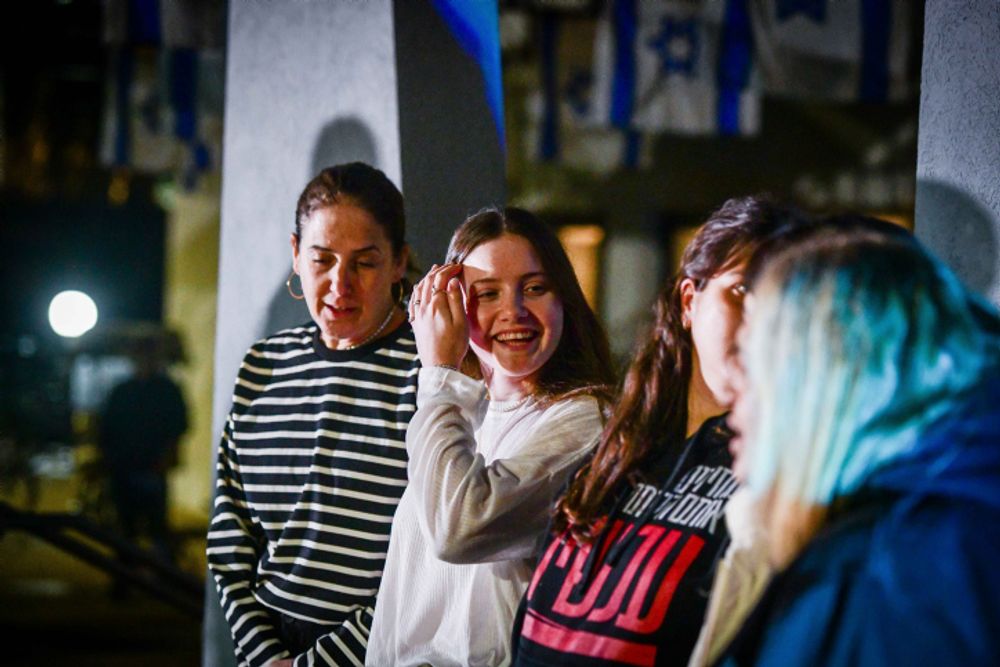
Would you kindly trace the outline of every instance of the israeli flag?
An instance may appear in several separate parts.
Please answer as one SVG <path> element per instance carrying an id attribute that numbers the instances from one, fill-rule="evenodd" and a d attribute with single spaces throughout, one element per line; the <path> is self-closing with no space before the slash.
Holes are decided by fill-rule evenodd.
<path id="1" fill-rule="evenodd" d="M 174 166 L 179 143 L 172 130 L 177 119 L 170 104 L 169 59 L 168 54 L 152 49 L 139 49 L 126 46 L 113 49 L 111 53 L 112 67 L 108 68 L 105 83 L 105 98 L 100 156 L 103 165 L 111 167 L 127 167 L 145 173 L 169 172 Z"/>
<path id="2" fill-rule="evenodd" d="M 103 36 L 112 65 L 106 72 L 103 124 L 99 153 L 102 164 L 112 167 L 127 167 L 136 171 L 156 174 L 172 172 L 185 189 L 194 189 L 203 173 L 218 170 L 221 154 L 224 73 L 223 40 L 225 5 L 219 0 L 105 0 L 103 7 Z"/>
<path id="3" fill-rule="evenodd" d="M 751 61 L 751 29 L 746 0 L 611 0 L 600 19 L 595 40 L 595 86 L 592 123 L 651 132 L 670 132 L 691 135 L 751 135 L 759 132 L 761 100 Z"/>
<path id="4" fill-rule="evenodd" d="M 112 64 L 106 74 L 103 119 L 99 152 L 101 163 L 109 167 L 127 167 L 138 172 L 158 174 L 174 173 L 185 189 L 195 189 L 201 176 L 220 167 L 224 89 L 224 60 L 222 51 L 210 50 L 137 48 L 123 46 L 109 48 Z"/>
<path id="5" fill-rule="evenodd" d="M 912 45 L 911 0 L 758 0 L 752 3 L 751 14 L 757 61 L 767 94 L 792 98 L 847 102 L 857 101 L 880 102 L 905 99 L 914 92 L 908 84 L 907 65 Z"/>
<path id="6" fill-rule="evenodd" d="M 555 163 L 570 169 L 598 176 L 607 176 L 621 169 L 638 169 L 650 166 L 652 161 L 651 143 L 637 129 L 597 126 L 589 122 L 594 84 L 592 51 L 585 46 L 594 44 L 594 26 L 592 21 L 549 13 L 539 19 L 540 52 L 539 88 L 527 98 L 527 112 L 526 153 L 539 162 Z"/>

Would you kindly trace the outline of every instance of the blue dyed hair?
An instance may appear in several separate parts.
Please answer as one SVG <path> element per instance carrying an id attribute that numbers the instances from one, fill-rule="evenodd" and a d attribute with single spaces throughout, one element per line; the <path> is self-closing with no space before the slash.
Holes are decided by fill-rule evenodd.
<path id="1" fill-rule="evenodd" d="M 874 472 L 911 452 L 923 430 L 967 400 L 967 395 L 999 361 L 1000 353 L 999 319 L 995 310 L 963 287 L 955 275 L 911 237 L 861 226 L 850 229 L 823 226 L 773 252 L 754 285 L 741 342 L 741 358 L 750 390 L 748 398 L 755 423 L 748 434 L 748 485 L 759 496 L 771 491 L 783 499 L 805 506 L 826 506 L 861 489 Z"/>

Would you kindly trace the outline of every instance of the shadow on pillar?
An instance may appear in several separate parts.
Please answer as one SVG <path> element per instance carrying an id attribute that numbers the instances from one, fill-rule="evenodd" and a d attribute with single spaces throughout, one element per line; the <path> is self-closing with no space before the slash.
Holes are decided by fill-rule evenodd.
<path id="1" fill-rule="evenodd" d="M 917 184 L 916 195 L 916 234 L 937 256 L 948 264 L 968 287 L 982 296 L 988 297 L 995 292 L 1000 276 L 1000 239 L 998 235 L 998 223 L 990 211 L 970 195 L 951 184 L 929 179 L 920 179 Z"/>
<path id="2" fill-rule="evenodd" d="M 368 126 L 358 118 L 348 117 L 334 119 L 326 124 L 321 130 L 314 144 L 311 160 L 310 178 L 324 168 L 338 164 L 357 161 L 366 163 L 380 169 L 381 167 L 377 162 L 377 149 L 374 135 Z"/>
<path id="3" fill-rule="evenodd" d="M 312 153 L 309 172 L 310 179 L 326 167 L 348 162 L 359 161 L 381 168 L 377 161 L 377 149 L 374 135 L 366 124 L 358 118 L 336 118 L 326 124 L 318 134 Z M 260 335 L 265 336 L 285 328 L 301 325 L 310 321 L 309 313 L 304 301 L 292 299 L 284 282 L 286 275 L 272 292 Z M 290 210 L 288 216 L 288 234 L 293 231 L 294 211 Z M 291 273 L 291 246 L 288 251 L 288 268 Z M 293 286 L 297 291 L 299 282 L 295 279 Z"/>

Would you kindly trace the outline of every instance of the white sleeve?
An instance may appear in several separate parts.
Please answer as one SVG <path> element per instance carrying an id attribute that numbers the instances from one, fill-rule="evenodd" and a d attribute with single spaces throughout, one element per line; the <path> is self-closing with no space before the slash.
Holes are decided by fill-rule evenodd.
<path id="1" fill-rule="evenodd" d="M 597 401 L 589 397 L 574 398 L 541 408 L 529 436 L 518 443 L 508 443 L 508 455 L 487 464 L 482 455 L 476 453 L 475 429 L 483 407 L 481 384 L 456 372 L 441 368 L 425 368 L 420 371 L 417 411 L 407 430 L 409 488 L 416 498 L 421 527 L 439 558 L 452 564 L 508 560 L 531 557 L 537 537 L 548 523 L 552 498 L 600 434 L 602 421 Z"/>

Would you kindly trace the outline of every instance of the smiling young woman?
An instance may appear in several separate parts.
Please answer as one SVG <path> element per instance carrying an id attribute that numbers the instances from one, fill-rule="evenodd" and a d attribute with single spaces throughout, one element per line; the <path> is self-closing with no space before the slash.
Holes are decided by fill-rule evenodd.
<path id="1" fill-rule="evenodd" d="M 445 266 L 435 267 L 414 290 L 410 311 L 421 364 L 416 413 L 407 433 L 409 485 L 397 510 L 368 650 L 368 665 L 497 665 L 509 661 L 510 629 L 517 604 L 532 572 L 528 561 L 548 520 L 551 499 L 599 435 L 602 423 L 599 397 L 606 394 L 613 380 L 606 338 L 584 298 L 570 264 L 554 233 L 525 210 L 487 209 L 469 218 L 454 234 Z"/>
<path id="2" fill-rule="evenodd" d="M 539 371 L 552 356 L 561 338 L 563 329 L 563 307 L 530 242 L 522 236 L 506 233 L 492 241 L 481 245 L 470 252 L 461 266 L 468 303 L 471 348 L 488 375 L 491 398 L 505 400 L 530 393 Z"/>

